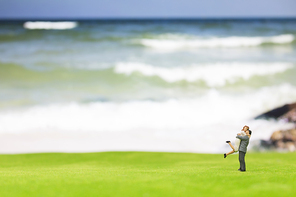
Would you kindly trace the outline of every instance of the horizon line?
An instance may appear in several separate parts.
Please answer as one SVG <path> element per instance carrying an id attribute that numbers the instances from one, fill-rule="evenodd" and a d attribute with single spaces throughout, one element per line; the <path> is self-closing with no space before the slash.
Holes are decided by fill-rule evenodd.
<path id="1" fill-rule="evenodd" d="M 76 17 L 78 18 L 72 17 L 24 17 L 20 18 L 16 17 L 11 18 L 11 17 L 0 18 L 0 21 L 31 21 L 29 20 L 36 21 L 42 21 L 46 20 L 59 21 L 63 20 L 72 21 L 85 21 L 89 20 L 98 21 L 126 21 L 130 20 L 132 21 L 143 20 L 148 20 L 146 21 L 153 20 L 296 20 L 296 16 L 291 17 L 285 16 L 278 17 L 272 16 L 268 16 L 262 17 L 251 16 L 253 17 Z"/>

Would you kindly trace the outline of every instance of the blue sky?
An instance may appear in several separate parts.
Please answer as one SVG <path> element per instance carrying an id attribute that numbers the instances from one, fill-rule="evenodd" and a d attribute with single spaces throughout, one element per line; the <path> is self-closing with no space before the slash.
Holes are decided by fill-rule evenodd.
<path id="1" fill-rule="evenodd" d="M 194 17 L 210 18 L 229 17 L 296 17 L 296 0 L 0 0 L 0 18 L 85 18 L 159 18 Z"/>

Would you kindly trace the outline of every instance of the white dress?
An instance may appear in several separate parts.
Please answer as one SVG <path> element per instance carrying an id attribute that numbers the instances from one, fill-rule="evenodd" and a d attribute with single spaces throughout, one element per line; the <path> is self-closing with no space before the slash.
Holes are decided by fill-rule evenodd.
<path id="1" fill-rule="evenodd" d="M 235 141 L 235 146 L 234 144 L 235 152 L 237 152 L 238 151 L 241 140 L 238 138 L 236 138 Z M 240 134 L 242 135 L 240 136 L 245 136 L 246 135 L 245 132 L 242 131 Z"/>

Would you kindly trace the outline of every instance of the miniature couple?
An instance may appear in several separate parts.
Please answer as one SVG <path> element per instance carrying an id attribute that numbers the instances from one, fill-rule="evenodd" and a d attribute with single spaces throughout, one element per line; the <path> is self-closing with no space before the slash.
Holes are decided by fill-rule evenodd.
<path id="1" fill-rule="evenodd" d="M 237 134 L 235 142 L 235 145 L 233 146 L 230 141 L 226 141 L 226 143 L 228 143 L 233 150 L 229 152 L 224 154 L 224 158 L 228 157 L 227 156 L 236 152 L 239 151 L 239 157 L 240 167 L 238 170 L 242 172 L 246 171 L 245 159 L 245 155 L 247 151 L 247 145 L 248 147 L 250 137 L 252 133 L 248 126 L 244 126 L 242 130 L 241 130 L 242 132 Z"/>

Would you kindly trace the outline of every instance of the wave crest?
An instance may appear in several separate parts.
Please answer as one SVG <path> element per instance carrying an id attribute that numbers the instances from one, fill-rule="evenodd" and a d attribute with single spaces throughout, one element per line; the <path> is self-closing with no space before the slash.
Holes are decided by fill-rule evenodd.
<path id="1" fill-rule="evenodd" d="M 32 141 L 38 151 L 46 149 L 52 151 L 65 151 L 65 146 L 56 146 L 56 143 L 48 143 L 48 139 L 63 144 L 67 144 L 67 151 L 84 150 L 84 146 L 76 146 L 87 139 L 88 151 L 101 151 L 107 148 L 118 151 L 127 147 L 131 150 L 154 150 L 163 151 L 172 141 L 174 146 L 168 149 L 178 151 L 193 150 L 197 152 L 225 152 L 221 140 L 234 138 L 236 130 L 245 124 L 252 125 L 252 131 L 259 131 L 253 136 L 253 140 L 269 138 L 273 130 L 283 128 L 283 124 L 262 120 L 255 120 L 251 122 L 250 118 L 262 112 L 279 105 L 295 101 L 296 95 L 295 87 L 288 84 L 283 84 L 279 86 L 262 88 L 252 94 L 240 95 L 226 95 L 214 89 L 211 90 L 201 97 L 189 99 L 171 99 L 163 102 L 149 101 L 109 102 L 96 102 L 87 104 L 73 103 L 56 104 L 37 106 L 11 111 L 0 111 L 0 137 L 11 136 L 15 138 L 19 133 L 21 138 Z M 16 150 L 21 151 L 32 150 L 14 143 L 10 150 L 6 147 L 1 152 Z M 72 146 L 68 147 L 68 140 L 75 140 Z M 41 135 L 44 137 L 42 143 L 38 143 Z M 161 146 L 155 146 L 155 141 L 161 143 Z M 27 135 L 33 138 L 22 138 Z"/>
<path id="2" fill-rule="evenodd" d="M 122 132 L 135 129 L 139 131 L 147 129 L 157 130 L 182 128 L 183 129 L 197 129 L 206 125 L 209 126 L 214 123 L 220 123 L 224 121 L 245 120 L 263 111 L 273 108 L 281 103 L 288 103 L 294 101 L 296 97 L 295 91 L 295 87 L 288 84 L 281 84 L 283 85 L 262 88 L 250 95 L 247 94 L 239 96 L 227 95 L 219 91 L 212 89 L 202 96 L 190 99 L 171 99 L 164 101 L 135 100 L 124 102 L 95 102 L 86 104 L 76 103 L 69 103 L 34 106 L 17 110 L 7 111 L 0 111 L 0 133 L 14 133 L 36 131 L 49 131 L 53 129 L 66 132 L 93 132 L 102 132 L 115 131 Z M 220 113 L 211 113 L 215 111 Z M 18 124 L 14 124 L 17 120 Z M 233 109 L 230 111 L 226 110 Z"/>
<path id="3" fill-rule="evenodd" d="M 142 39 L 138 42 L 144 46 L 161 50 L 174 50 L 188 48 L 229 48 L 248 47 L 252 47 L 259 46 L 265 44 L 287 44 L 291 43 L 295 40 L 295 36 L 291 34 L 284 34 L 282 35 L 273 36 L 267 37 L 240 37 L 232 36 L 234 37 L 209 38 L 205 38 L 193 37 L 189 38 L 185 36 L 183 37 L 179 36 L 179 37 L 170 36 L 166 38 L 162 37 L 155 39 Z"/>
<path id="4" fill-rule="evenodd" d="M 247 80 L 254 76 L 261 76 L 270 75 L 278 73 L 284 72 L 289 69 L 293 68 L 293 64 L 287 63 L 222 63 L 203 65 L 199 66 L 193 65 L 188 67 L 166 68 L 160 67 L 156 67 L 151 65 L 140 63 L 133 63 L 119 63 L 114 67 L 114 72 L 129 75 L 136 72 L 140 73 L 145 76 L 157 76 L 166 81 L 167 82 L 171 83 L 184 80 L 190 82 L 201 80 L 205 81 L 209 87 L 219 87 L 223 86 L 227 83 L 234 83 L 241 78 Z"/>
<path id="5" fill-rule="evenodd" d="M 27 29 L 54 29 L 59 30 L 72 29 L 78 26 L 78 23 L 76 22 L 66 22 L 68 21 L 60 22 L 55 22 L 45 21 L 41 21 L 33 22 L 29 21 L 24 23 L 23 27 Z"/>

